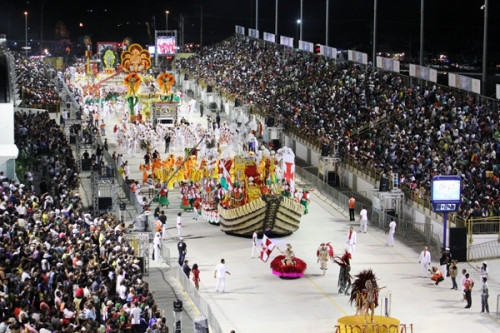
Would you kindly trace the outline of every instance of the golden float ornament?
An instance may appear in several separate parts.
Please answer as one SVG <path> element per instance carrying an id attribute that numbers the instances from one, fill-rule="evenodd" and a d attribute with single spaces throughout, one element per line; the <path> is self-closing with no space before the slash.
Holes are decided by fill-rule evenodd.
<path id="1" fill-rule="evenodd" d="M 150 68 L 151 64 L 151 56 L 148 50 L 143 49 L 141 45 L 137 44 L 132 44 L 126 51 L 122 52 L 121 57 L 121 66 L 125 72 L 141 72 L 146 70 Z"/>

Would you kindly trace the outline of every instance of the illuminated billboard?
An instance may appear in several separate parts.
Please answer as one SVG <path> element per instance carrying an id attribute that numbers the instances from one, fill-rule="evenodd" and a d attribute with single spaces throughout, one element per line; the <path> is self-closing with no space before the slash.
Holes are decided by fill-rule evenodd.
<path id="1" fill-rule="evenodd" d="M 158 36 L 156 42 L 156 50 L 158 55 L 162 55 L 175 54 L 176 52 L 176 41 L 175 36 Z"/>
<path id="2" fill-rule="evenodd" d="M 431 201 L 433 205 L 433 210 L 436 212 L 451 212 L 457 210 L 461 200 L 461 178 L 458 176 L 444 176 L 441 175 L 433 177 L 431 184 Z"/>

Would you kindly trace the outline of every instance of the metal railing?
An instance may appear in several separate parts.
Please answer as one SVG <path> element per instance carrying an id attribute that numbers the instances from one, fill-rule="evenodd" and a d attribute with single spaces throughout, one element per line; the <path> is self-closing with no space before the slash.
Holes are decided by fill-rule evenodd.
<path id="1" fill-rule="evenodd" d="M 309 172 L 305 169 L 297 166 L 295 168 L 296 175 L 300 181 L 300 186 L 313 187 L 326 199 L 343 209 L 347 210 L 349 198 L 352 194 L 356 200 L 355 207 L 355 211 L 359 212 L 363 208 L 367 209 L 369 218 L 369 223 L 374 226 L 384 230 L 386 229 L 393 218 L 396 222 L 398 227 L 396 237 L 401 237 L 405 239 L 413 241 L 417 240 L 428 245 L 435 254 L 439 253 L 441 241 L 438 235 L 433 232 L 433 226 L 429 223 L 418 223 L 402 217 L 395 217 L 385 212 L 373 209 L 371 204 L 367 204 L 371 201 L 362 196 L 360 192 L 342 191 L 332 187 L 326 183 L 322 182 L 316 175 Z"/>
<path id="2" fill-rule="evenodd" d="M 498 234 L 500 239 L 500 216 L 495 216 L 491 217 L 487 217 L 469 218 L 465 220 L 465 226 L 466 224 L 468 234 L 471 236 L 474 234 Z"/>
<path id="3" fill-rule="evenodd" d="M 210 306 L 207 301 L 203 298 L 195 287 L 192 281 L 186 276 L 181 267 L 181 266 L 174 264 L 171 268 L 172 276 L 177 279 L 182 286 L 189 298 L 195 305 L 197 309 L 203 316 L 207 318 L 210 329 L 210 332 L 221 333 L 223 332 L 216 315 L 212 310 Z"/>
<path id="4" fill-rule="evenodd" d="M 467 257 L 469 261 L 481 260 L 486 259 L 494 258 L 498 258 L 500 251 L 500 243 L 496 240 L 492 240 L 492 241 L 480 243 L 481 244 L 472 244 L 468 243 L 468 250 Z"/>

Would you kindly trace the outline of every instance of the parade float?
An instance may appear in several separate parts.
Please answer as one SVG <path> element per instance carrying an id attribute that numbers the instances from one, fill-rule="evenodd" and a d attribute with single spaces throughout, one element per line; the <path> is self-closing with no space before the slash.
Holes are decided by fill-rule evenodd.
<path id="1" fill-rule="evenodd" d="M 305 207 L 290 196 L 294 191 L 294 154 L 290 148 L 285 147 L 278 151 L 278 158 L 273 155 L 262 158 L 257 166 L 255 155 L 252 151 L 246 156 L 235 156 L 232 172 L 236 181 L 230 185 L 230 172 L 226 170 L 224 163 L 219 162 L 219 168 L 223 167 L 221 187 L 227 186 L 226 193 L 217 206 L 218 215 L 220 223 L 220 229 L 227 234 L 250 237 L 254 231 L 276 237 L 289 235 L 299 229 L 301 217 L 304 213 Z"/>

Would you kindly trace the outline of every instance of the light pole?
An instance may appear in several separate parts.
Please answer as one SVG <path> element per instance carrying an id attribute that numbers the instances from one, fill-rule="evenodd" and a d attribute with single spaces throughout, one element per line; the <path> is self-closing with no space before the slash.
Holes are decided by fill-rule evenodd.
<path id="1" fill-rule="evenodd" d="M 28 54 L 28 27 L 27 23 L 28 13 L 27 11 L 24 12 L 25 18 L 25 54 L 26 58 Z"/>
<path id="2" fill-rule="evenodd" d="M 329 0 L 326 0 L 326 23 L 325 40 L 325 45 L 328 46 L 329 40 Z"/>
<path id="3" fill-rule="evenodd" d="M 420 46 L 419 65 L 421 66 L 425 65 L 423 64 L 424 62 L 424 0 L 421 0 L 421 8 L 420 27 Z"/>
<path id="4" fill-rule="evenodd" d="M 299 37 L 301 41 L 303 38 L 303 7 L 303 0 L 300 0 L 300 35 Z"/>
<path id="5" fill-rule="evenodd" d="M 256 0 L 256 9 L 255 24 L 255 30 L 258 30 L 258 12 L 259 2 L 260 1 Z"/>
<path id="6" fill-rule="evenodd" d="M 275 0 L 275 38 L 277 38 L 278 32 L 278 1 L 280 0 Z"/>
<path id="7" fill-rule="evenodd" d="M 301 24 L 301 19 L 297 19 L 296 21 L 297 25 L 297 30 L 296 34 L 297 40 L 297 47 L 298 49 L 300 37 L 299 32 Z"/>
<path id="8" fill-rule="evenodd" d="M 165 11 L 166 19 L 166 30 L 168 30 L 168 19 L 169 11 L 167 10 Z"/>
<path id="9" fill-rule="evenodd" d="M 377 0 L 374 0 L 374 13 L 373 32 L 373 44 L 372 57 L 373 65 L 375 68 L 376 64 L 376 36 L 377 18 Z"/>
<path id="10" fill-rule="evenodd" d="M 483 44 L 482 75 L 482 91 L 485 96 L 486 94 L 486 85 L 487 63 L 487 37 L 488 15 L 488 0 L 483 0 L 485 1 L 483 6 L 480 8 L 484 10 L 484 17 L 483 38 Z"/>

